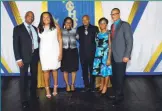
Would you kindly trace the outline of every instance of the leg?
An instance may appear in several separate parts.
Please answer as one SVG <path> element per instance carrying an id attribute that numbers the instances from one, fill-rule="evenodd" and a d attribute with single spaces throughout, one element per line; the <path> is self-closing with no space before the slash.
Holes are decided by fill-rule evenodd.
<path id="1" fill-rule="evenodd" d="M 95 88 L 95 77 L 97 76 L 92 75 L 93 67 L 93 60 L 91 60 L 89 64 L 90 77 L 90 86 L 93 91 Z"/>
<path id="2" fill-rule="evenodd" d="M 124 99 L 123 86 L 124 88 L 124 80 L 126 69 L 126 63 L 120 62 L 121 63 L 116 63 L 116 70 L 117 70 L 115 78 L 116 86 L 116 99 Z"/>
<path id="3" fill-rule="evenodd" d="M 32 63 L 31 61 L 30 67 L 31 71 L 30 69 L 31 75 L 31 80 L 30 89 L 31 87 L 30 93 L 32 98 L 36 98 L 37 96 L 37 91 L 36 93 L 37 89 L 37 80 L 38 66 L 38 59 L 39 55 L 38 57 L 38 52 L 34 52 L 34 54 L 32 58 Z"/>
<path id="4" fill-rule="evenodd" d="M 84 82 L 85 88 L 88 88 L 89 87 L 89 83 L 88 72 L 88 66 L 87 62 L 83 62 L 85 63 L 81 64 L 82 66 L 82 74 Z"/>
<path id="5" fill-rule="evenodd" d="M 68 72 L 64 72 L 64 78 L 66 85 L 66 91 L 70 91 L 70 88 L 68 80 Z"/>
<path id="6" fill-rule="evenodd" d="M 109 81 L 109 76 L 108 76 L 104 78 L 104 86 L 102 92 L 102 94 L 105 94 L 107 91 L 107 89 Z"/>
<path id="7" fill-rule="evenodd" d="M 72 72 L 72 81 L 71 90 L 74 91 L 75 89 L 74 85 L 75 83 L 76 76 L 76 72 Z"/>
<path id="8" fill-rule="evenodd" d="M 112 64 L 112 76 L 110 77 L 110 81 L 111 81 L 114 95 L 115 97 L 116 89 L 116 84 L 115 80 L 116 76 L 116 70 L 117 72 L 116 67 L 116 63 L 113 58 L 113 55 L 112 57 L 112 62 L 111 60 Z"/>
<path id="9" fill-rule="evenodd" d="M 22 103 L 27 101 L 28 100 L 28 96 L 27 98 L 28 94 L 27 92 L 28 92 L 27 88 L 28 90 L 28 70 L 29 64 L 24 63 L 24 65 L 21 69 L 20 67 L 20 93 L 21 101 Z"/>
<path id="10" fill-rule="evenodd" d="M 44 71 L 44 78 L 45 84 L 46 96 L 47 98 L 51 98 L 51 96 L 49 86 L 49 79 L 50 71 Z"/>
<path id="11" fill-rule="evenodd" d="M 56 70 L 54 70 L 53 73 L 54 84 L 53 95 L 56 96 L 57 94 L 58 81 L 58 71 Z"/>
<path id="12" fill-rule="evenodd" d="M 99 91 L 103 91 L 102 90 L 104 86 L 104 79 L 105 78 L 101 77 L 101 81 Z"/>

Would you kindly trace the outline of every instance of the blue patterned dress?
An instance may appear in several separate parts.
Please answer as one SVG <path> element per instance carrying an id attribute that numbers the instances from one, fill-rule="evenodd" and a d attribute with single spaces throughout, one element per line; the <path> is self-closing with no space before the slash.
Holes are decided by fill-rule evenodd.
<path id="1" fill-rule="evenodd" d="M 109 52 L 108 41 L 109 33 L 107 32 L 103 33 L 102 32 L 98 33 L 96 41 L 96 49 L 94 61 L 93 66 L 93 70 L 92 75 L 94 75 L 99 76 L 97 75 L 104 77 L 108 77 L 106 76 L 112 75 L 112 68 L 113 67 L 109 66 L 106 65 L 108 57 L 108 50 Z"/>

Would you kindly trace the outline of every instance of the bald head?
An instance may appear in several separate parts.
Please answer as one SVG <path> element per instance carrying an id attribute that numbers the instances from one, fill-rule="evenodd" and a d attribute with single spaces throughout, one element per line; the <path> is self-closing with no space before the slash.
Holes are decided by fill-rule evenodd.
<path id="1" fill-rule="evenodd" d="M 88 26 L 90 22 L 90 17 L 88 15 L 84 15 L 82 18 L 82 21 L 84 26 Z"/>
<path id="2" fill-rule="evenodd" d="M 25 22 L 30 25 L 31 24 L 33 23 L 34 19 L 34 13 L 32 11 L 28 11 L 27 13 L 26 11 L 25 18 Z"/>

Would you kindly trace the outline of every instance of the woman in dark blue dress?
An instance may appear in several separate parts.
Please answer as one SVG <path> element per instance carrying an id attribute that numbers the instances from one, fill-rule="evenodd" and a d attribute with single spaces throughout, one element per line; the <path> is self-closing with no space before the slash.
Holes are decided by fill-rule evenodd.
<path id="1" fill-rule="evenodd" d="M 100 90 L 102 94 L 105 94 L 107 90 L 107 88 L 109 81 L 109 76 L 112 75 L 111 60 L 111 46 L 110 48 L 111 44 L 110 35 L 107 29 L 108 21 L 107 19 L 103 17 L 103 18 L 100 19 L 98 23 L 99 23 L 100 31 L 97 36 L 96 41 L 96 49 L 94 61 L 93 67 L 93 71 L 92 74 L 97 76 L 101 76 L 102 77 L 101 80 Z"/>

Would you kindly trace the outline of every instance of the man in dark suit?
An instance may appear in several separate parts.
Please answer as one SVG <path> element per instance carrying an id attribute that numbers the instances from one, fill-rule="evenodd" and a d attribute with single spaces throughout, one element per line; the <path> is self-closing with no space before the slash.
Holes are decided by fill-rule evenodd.
<path id="1" fill-rule="evenodd" d="M 30 11 L 28 11 L 25 16 L 25 22 L 15 27 L 14 26 L 13 37 L 13 45 L 16 62 L 20 69 L 20 92 L 21 100 L 23 108 L 29 107 L 27 94 L 28 90 L 28 69 L 30 66 L 31 78 L 31 86 L 30 95 L 32 99 L 38 99 L 37 94 L 36 96 L 37 82 L 37 70 L 39 57 L 39 53 L 38 44 L 39 46 L 38 40 L 38 36 L 37 29 L 36 27 L 32 25 L 32 23 L 34 20 L 34 13 Z"/>
<path id="2" fill-rule="evenodd" d="M 99 30 L 97 26 L 94 26 L 90 24 L 90 19 L 88 15 L 84 15 L 82 18 L 83 25 L 79 27 L 78 26 L 77 32 L 79 36 L 79 41 L 80 45 L 79 50 L 80 54 L 80 58 L 82 69 L 82 73 L 85 87 L 84 91 L 89 91 L 91 88 L 91 91 L 95 91 L 94 90 L 95 77 L 93 75 L 92 77 L 93 63 L 95 54 L 96 46 L 95 39 Z M 88 69 L 90 72 L 90 82 L 89 79 L 89 74 Z"/>
<path id="3" fill-rule="evenodd" d="M 126 71 L 126 67 L 127 63 L 130 59 L 133 45 L 133 36 L 132 32 L 131 27 L 127 22 L 121 20 L 120 17 L 120 10 L 118 8 L 114 8 L 113 10 L 112 8 L 111 15 L 112 19 L 114 22 L 111 27 L 111 32 L 112 42 L 111 46 L 112 50 L 112 69 L 113 73 L 112 80 L 112 85 L 115 92 L 115 97 L 113 103 L 113 105 L 117 104 L 124 100 L 123 88 L 124 86 L 124 79 Z"/>

